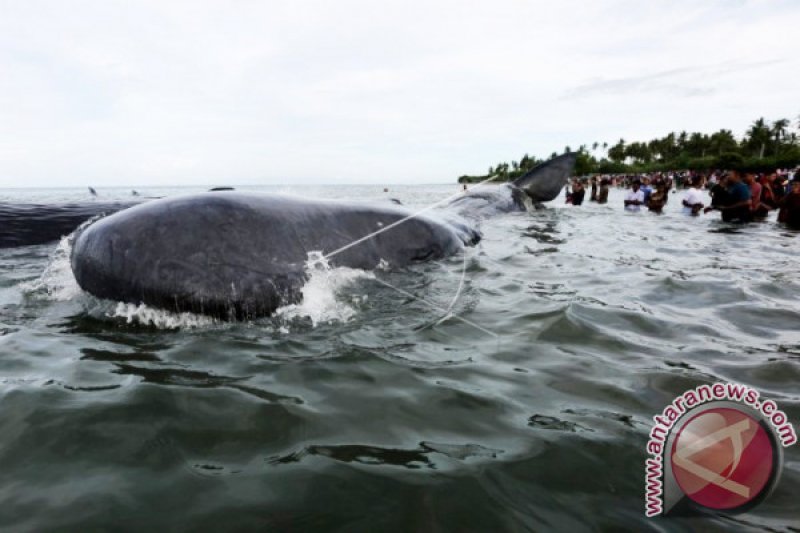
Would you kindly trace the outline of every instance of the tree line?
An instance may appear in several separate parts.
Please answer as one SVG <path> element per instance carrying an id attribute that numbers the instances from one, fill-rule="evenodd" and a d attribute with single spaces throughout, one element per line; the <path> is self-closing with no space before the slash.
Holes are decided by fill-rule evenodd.
<path id="1" fill-rule="evenodd" d="M 789 168 L 800 164 L 800 140 L 797 132 L 791 130 L 790 119 L 780 119 L 770 122 L 762 117 L 752 123 L 741 138 L 737 138 L 731 130 L 723 129 L 711 134 L 681 131 L 645 142 L 629 142 L 621 138 L 614 144 L 595 142 L 579 146 L 575 170 L 576 175 L 641 173 L 671 170 L 707 171 L 713 169 L 733 169 L 757 171 L 768 171 L 778 168 Z M 463 175 L 457 179 L 461 183 L 483 181 L 495 175 L 498 181 L 513 180 L 545 160 L 524 154 L 518 161 L 502 162 L 488 168 L 488 174 L 480 176 Z M 565 146 L 564 153 L 573 151 L 571 147 Z M 549 158 L 557 157 L 557 153 L 553 152 Z"/>

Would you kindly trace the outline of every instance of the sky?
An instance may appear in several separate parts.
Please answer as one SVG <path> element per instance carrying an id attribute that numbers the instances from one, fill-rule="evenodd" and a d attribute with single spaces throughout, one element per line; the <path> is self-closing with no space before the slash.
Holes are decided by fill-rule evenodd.
<path id="1" fill-rule="evenodd" d="M 755 118 L 790 118 L 796 127 L 800 103 L 800 1 L 596 1 L 450 0 L 133 1 L 82 1 L 0 0 L 0 187 L 343 183 L 448 183 L 463 174 L 482 174 L 498 162 L 516 160 L 526 153 L 541 157 L 592 142 L 643 141 L 679 130 L 711 132 L 727 127 L 740 137 Z"/>

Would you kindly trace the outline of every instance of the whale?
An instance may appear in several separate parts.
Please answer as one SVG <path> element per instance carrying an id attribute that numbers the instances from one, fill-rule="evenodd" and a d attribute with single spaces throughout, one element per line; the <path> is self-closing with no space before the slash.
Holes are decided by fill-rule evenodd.
<path id="1" fill-rule="evenodd" d="M 93 218 L 114 213 L 140 203 L 136 202 L 82 202 L 55 204 L 36 204 L 0 203 L 0 248 L 11 248 L 51 243 L 71 234 L 83 223 Z"/>
<path id="2" fill-rule="evenodd" d="M 372 270 L 378 268 L 401 268 L 421 262 L 447 258 L 481 241 L 480 223 L 493 213 L 524 210 L 556 197 L 570 176 L 575 160 L 574 154 L 566 154 L 537 167 L 511 183 L 462 194 L 440 208 L 419 214 L 399 205 L 321 200 L 285 195 L 222 191 L 185 195 L 144 202 L 82 226 L 73 237 L 70 263 L 76 280 L 82 289 L 97 298 L 140 304 L 177 312 L 192 312 L 234 321 L 271 315 L 280 307 L 300 301 L 308 276 L 309 258 L 323 257 L 330 266 Z"/>
<path id="3" fill-rule="evenodd" d="M 108 215 L 156 198 L 143 196 L 135 190 L 130 193 L 136 199 L 112 201 L 95 200 L 88 202 L 50 203 L 12 203 L 0 202 L 0 249 L 45 244 L 57 241 L 72 234 L 80 225 L 92 219 Z M 230 187 L 216 187 L 210 191 L 234 190 Z M 97 192 L 90 187 L 90 194 L 97 198 Z"/>

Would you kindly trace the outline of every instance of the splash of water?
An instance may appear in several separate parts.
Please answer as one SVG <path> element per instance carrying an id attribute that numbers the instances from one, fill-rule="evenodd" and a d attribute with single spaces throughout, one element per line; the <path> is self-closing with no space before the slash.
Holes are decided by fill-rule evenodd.
<path id="1" fill-rule="evenodd" d="M 351 286 L 354 281 L 361 279 L 374 279 L 374 275 L 363 270 L 344 267 L 332 268 L 322 252 L 316 251 L 309 253 L 306 268 L 309 278 L 302 290 L 302 299 L 300 303 L 284 306 L 276 310 L 276 316 L 288 321 L 297 318 L 310 318 L 314 326 L 323 323 L 336 321 L 341 322 L 347 322 L 357 313 L 353 305 L 365 300 L 366 296 L 349 298 L 349 301 L 339 297 L 342 290 Z"/>
<path id="2" fill-rule="evenodd" d="M 48 263 L 41 275 L 35 280 L 22 284 L 22 290 L 38 298 L 54 301 L 65 301 L 70 300 L 81 294 L 81 290 L 73 274 L 70 263 L 70 258 L 74 234 L 62 238 L 58 245 L 49 258 Z"/>
<path id="3" fill-rule="evenodd" d="M 153 308 L 143 304 L 133 304 L 121 302 L 117 302 L 116 307 L 105 315 L 110 318 L 122 318 L 129 324 L 135 323 L 146 326 L 152 326 L 161 329 L 181 329 L 207 327 L 217 324 L 216 320 L 208 316 L 185 312 L 177 313 Z"/>

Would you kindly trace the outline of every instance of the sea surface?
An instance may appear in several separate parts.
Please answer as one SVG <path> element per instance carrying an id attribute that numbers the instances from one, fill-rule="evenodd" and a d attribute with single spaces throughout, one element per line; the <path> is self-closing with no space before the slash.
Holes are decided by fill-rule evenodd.
<path id="1" fill-rule="evenodd" d="M 664 215 L 623 212 L 621 190 L 612 190 L 608 205 L 565 206 L 561 197 L 541 211 L 500 215 L 482 222 L 483 242 L 458 257 L 401 270 L 314 269 L 299 306 L 281 309 L 277 316 L 249 323 L 227 323 L 95 299 L 78 289 L 68 265 L 70 242 L 0 250 L 0 531 L 621 531 L 797 531 L 800 526 L 800 446 L 787 448 L 781 482 L 766 502 L 742 515 L 647 519 L 644 515 L 644 452 L 653 417 L 683 391 L 705 383 L 733 381 L 754 387 L 800 424 L 800 235 L 771 221 L 738 227 L 721 223 L 716 214 L 692 219 L 679 212 L 680 193 L 671 196 Z M 315 197 L 384 202 L 394 197 L 415 210 L 459 192 L 458 185 L 420 186 L 305 186 L 243 188 Z M 0 190 L 0 201 L 91 201 L 85 189 Z M 140 194 L 160 196 L 202 189 L 140 188 Z M 130 198 L 130 189 L 97 190 L 101 199 Z"/>

